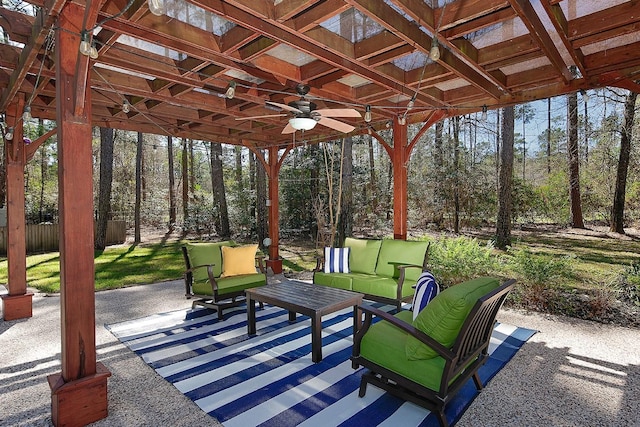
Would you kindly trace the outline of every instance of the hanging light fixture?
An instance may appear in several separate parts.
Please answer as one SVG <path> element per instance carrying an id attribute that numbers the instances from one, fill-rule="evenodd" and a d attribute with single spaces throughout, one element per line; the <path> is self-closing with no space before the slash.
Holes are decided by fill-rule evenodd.
<path id="1" fill-rule="evenodd" d="M 228 85 L 225 93 L 225 97 L 229 99 L 230 99 L 234 98 L 235 94 L 236 84 L 234 81 L 231 81 Z"/>
<path id="2" fill-rule="evenodd" d="M 12 127 L 8 127 L 5 134 L 5 139 L 8 140 L 13 140 L 14 134 L 14 128 Z"/>
<path id="3" fill-rule="evenodd" d="M 90 48 L 89 57 L 94 60 L 95 60 L 99 57 L 95 42 L 93 41 L 92 40 Z"/>
<path id="4" fill-rule="evenodd" d="M 165 7 L 164 0 L 148 0 L 148 7 L 151 13 L 157 16 L 162 16 L 165 12 Z"/>
<path id="5" fill-rule="evenodd" d="M 306 117 L 294 117 L 289 120 L 289 124 L 296 130 L 303 130 L 305 131 L 313 129 L 317 125 L 317 121 L 312 118 Z"/>
<path id="6" fill-rule="evenodd" d="M 125 99 L 123 102 L 122 107 L 122 111 L 126 114 L 130 112 L 131 107 L 128 101 L 128 100 Z"/>
<path id="7" fill-rule="evenodd" d="M 365 122 L 369 123 L 372 119 L 371 106 L 369 105 L 367 105 L 365 111 L 364 118 Z"/>
<path id="8" fill-rule="evenodd" d="M 24 122 L 31 120 L 32 118 L 30 105 L 25 105 L 22 117 Z"/>
<path id="9" fill-rule="evenodd" d="M 486 122 L 488 118 L 487 107 L 486 105 L 483 105 L 482 109 L 481 120 L 482 122 Z"/>
<path id="10" fill-rule="evenodd" d="M 434 62 L 440 59 L 440 52 L 438 40 L 436 37 L 433 37 L 432 40 L 431 48 L 429 54 L 429 58 Z"/>
<path id="11" fill-rule="evenodd" d="M 85 30 L 84 29 L 81 33 L 81 42 L 79 48 L 80 53 L 86 56 L 91 56 L 91 44 L 89 40 L 89 32 Z"/>

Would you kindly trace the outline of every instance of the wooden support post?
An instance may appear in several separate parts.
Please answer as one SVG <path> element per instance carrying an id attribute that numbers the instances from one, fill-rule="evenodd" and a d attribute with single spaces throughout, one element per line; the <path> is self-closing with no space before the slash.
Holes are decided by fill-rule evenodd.
<path id="1" fill-rule="evenodd" d="M 79 54 L 80 32 L 83 27 L 84 8 L 74 3 L 68 3 L 59 16 L 56 34 L 56 88 L 58 139 L 60 232 L 61 322 L 61 364 L 62 372 L 48 377 L 52 393 L 52 420 L 55 426 L 79 426 L 91 423 L 107 416 L 108 403 L 107 394 L 107 379 L 110 375 L 109 371 L 96 361 L 95 327 L 94 242 L 93 212 L 91 98 L 86 81 L 78 82 L 78 76 L 87 76 L 88 58 Z"/>
<path id="2" fill-rule="evenodd" d="M 271 240 L 271 244 L 269 247 L 269 258 L 266 262 L 267 266 L 276 274 L 282 273 L 282 260 L 279 256 L 279 190 L 278 175 L 281 164 L 278 158 L 278 147 L 270 147 L 268 150 L 268 166 L 267 170 L 268 186 L 268 218 L 269 236 Z"/>
<path id="3" fill-rule="evenodd" d="M 408 206 L 407 185 L 408 181 L 407 172 L 407 165 L 409 158 L 407 124 L 400 124 L 397 116 L 393 122 L 393 151 L 392 160 L 393 164 L 394 214 L 394 239 L 399 239 L 406 240 L 407 235 L 408 221 L 407 217 L 408 213 Z"/>
<path id="4" fill-rule="evenodd" d="M 32 317 L 32 294 L 27 292 L 26 269 L 26 243 L 24 173 L 26 158 L 23 137 L 23 122 L 19 119 L 20 113 L 24 107 L 24 98 L 18 98 L 18 102 L 11 104 L 7 112 L 7 121 L 14 129 L 13 139 L 5 141 L 7 216 L 7 237 L 8 295 L 2 295 L 3 317 L 5 321 Z"/>

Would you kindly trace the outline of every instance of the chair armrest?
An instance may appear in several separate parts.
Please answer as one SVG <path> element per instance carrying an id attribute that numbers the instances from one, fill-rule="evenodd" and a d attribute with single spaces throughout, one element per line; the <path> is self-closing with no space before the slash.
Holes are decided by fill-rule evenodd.
<path id="1" fill-rule="evenodd" d="M 200 265 L 192 267 L 186 270 L 184 274 L 187 275 L 188 273 L 192 273 L 197 269 L 204 268 L 208 269 L 207 270 L 209 281 L 212 287 L 212 291 L 214 291 L 218 290 L 218 285 L 212 270 L 213 264 L 209 264 L 205 265 Z"/>
<path id="2" fill-rule="evenodd" d="M 443 358 L 449 361 L 455 360 L 456 356 L 453 352 L 428 335 L 416 328 L 412 325 L 401 320 L 382 310 L 369 306 L 360 306 L 357 308 L 365 314 L 365 320 L 362 328 L 358 332 L 354 338 L 354 356 L 359 355 L 360 349 L 360 343 L 362 338 L 370 326 L 372 322 L 373 315 L 380 318 L 384 321 L 387 321 L 396 327 L 402 330 L 417 339 L 424 344 L 430 347 Z"/>
<path id="3" fill-rule="evenodd" d="M 257 266 L 259 269 L 261 273 L 266 274 L 266 269 L 264 265 L 264 258 L 266 258 L 262 255 L 256 255 L 255 259 L 256 261 Z"/>
<path id="4" fill-rule="evenodd" d="M 319 255 L 317 256 L 316 257 L 316 266 L 313 270 L 313 272 L 322 272 L 324 269 L 324 257 L 323 255 Z"/>

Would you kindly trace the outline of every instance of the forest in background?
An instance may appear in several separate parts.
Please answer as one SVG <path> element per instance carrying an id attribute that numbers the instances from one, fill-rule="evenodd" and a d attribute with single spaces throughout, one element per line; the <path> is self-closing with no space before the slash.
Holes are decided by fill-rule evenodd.
<path id="1" fill-rule="evenodd" d="M 94 129 L 94 185 L 96 218 L 101 210 L 111 219 L 124 220 L 138 231 L 143 224 L 161 229 L 175 230 L 205 238 L 227 237 L 262 241 L 266 234 L 266 178 L 261 165 L 247 148 L 211 142 L 104 129 Z M 620 160 L 628 162 L 624 179 L 623 224 L 631 227 L 640 217 L 640 194 L 638 124 L 630 127 L 636 107 L 635 93 L 607 88 L 556 98 L 552 102 L 519 105 L 514 108 L 511 224 L 543 224 L 576 225 L 571 195 L 577 184 L 581 215 L 587 223 L 612 224 L 612 210 L 620 182 Z M 292 233 L 316 240 L 318 245 L 341 241 L 347 234 L 381 236 L 393 229 L 393 169 L 385 150 L 369 135 L 352 136 L 336 141 L 317 143 L 296 134 L 296 145 L 286 157 L 280 173 L 280 226 L 283 236 Z M 504 136 L 503 109 L 477 113 L 446 119 L 422 134 L 412 153 L 408 167 L 409 229 L 459 230 L 464 227 L 495 226 L 499 205 L 498 189 Z M 39 148 L 25 170 L 27 222 L 32 223 L 57 221 L 57 167 L 55 138 L 51 138 Z M 33 139 L 52 127 L 53 123 L 33 121 L 25 124 L 25 136 Z M 100 201 L 110 168 L 111 198 Z M 420 124 L 409 126 L 409 140 L 420 130 Z M 113 143 L 112 159 L 105 157 L 105 144 Z M 379 133 L 392 146 L 391 129 Z M 2 171 L 1 202 L 5 200 L 4 163 Z M 569 179 L 577 164 L 578 179 Z"/>

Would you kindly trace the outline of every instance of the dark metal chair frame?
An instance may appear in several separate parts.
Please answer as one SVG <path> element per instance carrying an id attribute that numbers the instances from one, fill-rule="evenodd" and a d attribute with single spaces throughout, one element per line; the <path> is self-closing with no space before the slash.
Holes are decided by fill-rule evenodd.
<path id="1" fill-rule="evenodd" d="M 399 397 L 424 407 L 436 414 L 441 425 L 447 427 L 448 423 L 444 411 L 445 406 L 469 379 L 473 378 L 477 390 L 481 390 L 483 386 L 477 371 L 488 359 L 488 348 L 497 314 L 508 294 L 515 285 L 515 280 L 511 279 L 478 300 L 467 317 L 451 349 L 446 348 L 434 339 L 421 331 L 383 311 L 372 307 L 358 307 L 366 314 L 363 326 L 354 337 L 353 354 L 351 358 L 354 369 L 361 365 L 369 369 L 362 377 L 359 392 L 360 397 L 365 396 L 367 384 L 370 383 Z M 430 347 L 446 360 L 439 389 L 434 391 L 368 360 L 360 355 L 361 340 L 371 325 L 374 314 L 391 323 Z"/>
<path id="2" fill-rule="evenodd" d="M 199 298 L 192 303 L 192 307 L 201 306 L 212 309 L 217 311 L 219 320 L 223 320 L 223 309 L 239 306 L 245 302 L 245 298 L 244 291 L 239 291 L 220 294 L 218 284 L 212 270 L 213 264 L 192 266 L 190 262 L 186 245 L 181 247 L 186 267 L 184 274 L 185 286 L 185 295 L 188 299 Z M 212 289 L 212 295 L 205 295 L 193 294 L 192 290 L 193 280 L 193 271 L 200 268 L 207 268 L 208 276 Z M 266 274 L 266 270 L 263 262 L 264 257 L 260 255 L 255 257 L 257 266 L 261 272 Z M 261 309 L 264 305 L 260 303 Z"/>

